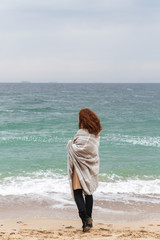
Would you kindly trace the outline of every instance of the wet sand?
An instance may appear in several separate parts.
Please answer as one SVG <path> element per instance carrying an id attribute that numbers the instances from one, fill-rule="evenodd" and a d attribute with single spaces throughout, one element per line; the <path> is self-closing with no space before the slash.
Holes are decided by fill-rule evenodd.
<path id="1" fill-rule="evenodd" d="M 47 199 L 47 198 L 40 201 L 38 198 L 33 198 L 26 196 L 14 196 L 0 197 L 0 219 L 7 219 L 30 218 L 46 218 L 63 219 L 78 220 L 79 218 L 77 209 L 74 201 L 70 199 L 71 205 L 67 202 L 62 205 L 60 202 L 53 200 Z M 99 200 L 100 201 L 94 200 L 93 214 L 93 218 L 97 221 L 114 222 L 132 222 L 150 220 L 155 220 L 160 219 L 160 204 L 158 203 L 130 201 L 126 202 L 118 201 L 117 199 L 111 201 L 106 199 L 105 201 Z"/>

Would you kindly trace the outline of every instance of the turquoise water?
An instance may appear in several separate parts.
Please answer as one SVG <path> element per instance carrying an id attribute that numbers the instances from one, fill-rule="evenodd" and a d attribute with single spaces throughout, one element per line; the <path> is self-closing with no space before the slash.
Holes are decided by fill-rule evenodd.
<path id="1" fill-rule="evenodd" d="M 128 181 L 137 181 L 138 185 L 142 180 L 150 181 L 150 190 L 152 194 L 152 180 L 157 182 L 155 193 L 160 193 L 160 184 L 159 180 L 160 176 L 160 84 L 57 84 L 28 84 L 21 83 L 13 84 L 2 84 L 1 82 L 0 87 L 0 191 L 3 187 L 1 194 L 5 195 L 4 186 L 12 186 L 12 192 L 17 183 L 25 184 L 26 179 L 52 178 L 62 178 L 67 176 L 67 154 L 66 145 L 69 139 L 73 137 L 78 129 L 78 113 L 81 108 L 90 108 L 95 111 L 101 120 L 103 131 L 101 132 L 100 151 L 100 182 L 113 183 L 111 182 L 123 181 L 128 184 Z"/>

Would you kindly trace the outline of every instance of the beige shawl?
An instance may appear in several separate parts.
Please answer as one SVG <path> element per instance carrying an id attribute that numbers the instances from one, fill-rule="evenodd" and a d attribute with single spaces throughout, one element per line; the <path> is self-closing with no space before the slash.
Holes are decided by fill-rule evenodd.
<path id="1" fill-rule="evenodd" d="M 75 167 L 77 173 L 82 187 L 84 192 L 84 194 L 91 195 L 96 189 L 98 185 L 99 162 L 99 154 L 98 150 L 99 146 L 99 135 L 97 136 L 93 135 L 95 134 L 90 134 L 87 129 L 79 129 L 73 140 L 69 140 L 67 147 L 68 153 L 68 173 L 71 189 L 73 194 L 72 180 L 73 172 L 73 168 Z"/>

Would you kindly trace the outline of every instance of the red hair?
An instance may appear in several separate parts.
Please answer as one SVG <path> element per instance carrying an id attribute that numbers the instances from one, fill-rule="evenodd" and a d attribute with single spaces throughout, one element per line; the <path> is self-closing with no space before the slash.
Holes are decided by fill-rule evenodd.
<path id="1" fill-rule="evenodd" d="M 95 136 L 99 134 L 99 133 L 102 129 L 102 127 L 100 121 L 100 120 L 96 114 L 91 110 L 87 108 L 83 108 L 85 109 L 81 109 L 79 113 L 79 129 L 86 129 L 90 132 L 89 133 L 96 135 Z"/>

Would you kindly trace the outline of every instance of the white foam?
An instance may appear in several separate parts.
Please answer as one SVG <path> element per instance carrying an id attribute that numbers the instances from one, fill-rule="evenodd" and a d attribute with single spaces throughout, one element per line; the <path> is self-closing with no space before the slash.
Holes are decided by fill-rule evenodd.
<path id="1" fill-rule="evenodd" d="M 121 143 L 127 143 L 135 145 L 149 146 L 152 147 L 160 147 L 160 138 L 158 135 L 157 137 L 143 136 L 144 137 L 138 136 L 123 135 L 117 134 L 118 135 L 114 134 L 110 134 L 112 135 L 109 135 L 106 137 L 101 138 L 104 139 L 106 138 L 107 141 L 111 141 Z"/>
<path id="2" fill-rule="evenodd" d="M 115 182 L 100 182 L 99 185 L 98 192 L 103 193 L 131 193 L 144 195 L 145 194 L 160 194 L 160 179 L 150 180 L 140 180 L 138 179 L 136 180 L 129 179 L 125 181 L 124 180 L 120 180 Z"/>
<path id="3" fill-rule="evenodd" d="M 70 139 L 66 138 L 63 138 L 55 136 L 56 137 L 52 136 L 46 136 L 48 137 L 44 136 L 32 135 L 26 136 L 28 135 L 24 136 L 13 136 L 11 135 L 9 136 L 10 135 L 6 136 L 0 137 L 0 142 L 13 142 L 17 141 L 24 142 L 29 142 L 46 143 L 56 143 L 54 142 L 59 143 L 57 142 L 62 143 L 68 143 L 66 142 Z"/>
<path id="4" fill-rule="evenodd" d="M 9 177 L 5 178 L 0 181 L 0 196 L 7 196 L 11 195 L 18 196 L 28 195 L 33 197 L 38 195 L 41 198 L 46 197 L 53 200 L 57 201 L 61 198 L 64 204 L 70 204 L 71 193 L 69 184 L 67 176 L 60 174 L 54 173 L 51 171 L 41 171 L 37 172 L 31 173 L 26 176 Z M 112 201 L 117 200 L 128 201 L 129 198 L 138 201 L 139 198 L 143 201 L 153 202 L 153 199 L 156 200 L 156 203 L 160 203 L 160 179 L 151 179 L 147 180 L 135 179 L 128 179 L 124 180 L 121 176 L 113 175 L 106 177 L 107 181 L 105 182 L 99 182 L 99 186 L 95 193 L 96 199 L 101 200 L 110 200 Z"/>
<path id="5" fill-rule="evenodd" d="M 68 193 L 69 191 L 69 184 L 67 180 L 67 176 L 62 176 L 53 174 L 50 177 L 51 173 L 44 173 L 44 175 L 42 178 L 42 174 L 43 173 L 39 172 L 37 174 L 36 172 L 33 176 L 23 177 L 25 176 L 11 177 L 5 178 L 4 180 L 0 182 L 0 195 L 4 196 L 7 195 L 14 195 L 35 194 L 45 195 L 53 192 Z"/>

